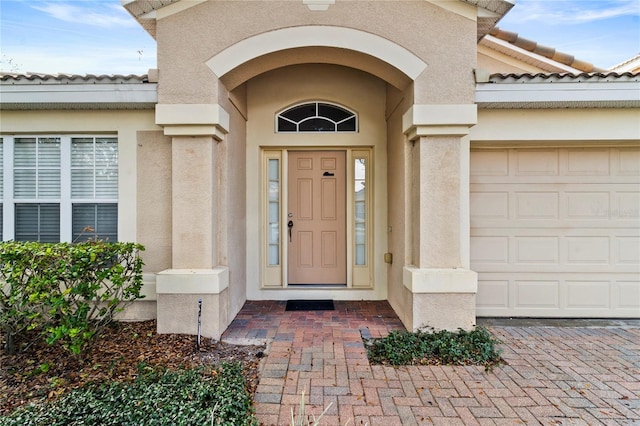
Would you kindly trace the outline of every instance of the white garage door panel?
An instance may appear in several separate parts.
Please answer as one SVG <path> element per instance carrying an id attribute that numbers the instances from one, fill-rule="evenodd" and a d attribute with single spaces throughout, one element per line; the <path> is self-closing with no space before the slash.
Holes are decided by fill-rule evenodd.
<path id="1" fill-rule="evenodd" d="M 479 286 L 477 298 L 477 313 L 481 316 L 632 317 L 640 317 L 640 148 L 576 148 L 500 149 L 471 150 L 470 210 L 471 214 L 471 268 L 479 273 Z"/>
<path id="2" fill-rule="evenodd" d="M 471 238 L 471 254 L 472 268 L 478 272 L 554 272 L 558 273 L 577 271 L 594 273 L 601 272 L 640 273 L 638 262 L 640 255 L 640 239 L 639 230 L 630 228 L 616 229 L 530 229 L 473 228 Z"/>
<path id="3" fill-rule="evenodd" d="M 640 281 L 637 274 L 616 274 L 616 279 L 611 279 L 611 274 L 550 273 L 480 273 L 477 300 L 477 315 L 482 316 L 570 317 L 637 317 L 640 312 Z"/>
<path id="4" fill-rule="evenodd" d="M 520 226 L 527 226 L 525 220 L 535 220 L 528 226 L 545 227 L 564 227 L 576 225 L 577 220 L 580 227 L 600 226 L 605 227 L 637 227 L 640 210 L 640 192 L 639 183 L 600 184 L 534 183 L 519 183 L 506 182 L 484 184 L 474 183 L 470 184 L 470 196 L 472 227 L 482 227 L 495 225 L 505 227 L 504 219 L 508 219 L 513 227 L 513 220 Z"/>

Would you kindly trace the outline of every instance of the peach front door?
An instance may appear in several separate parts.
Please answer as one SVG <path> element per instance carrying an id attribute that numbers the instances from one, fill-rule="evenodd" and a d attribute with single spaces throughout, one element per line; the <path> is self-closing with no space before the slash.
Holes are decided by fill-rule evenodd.
<path id="1" fill-rule="evenodd" d="M 346 284 L 346 187 L 345 183 L 346 155 L 345 151 L 289 151 L 288 164 L 288 204 L 286 238 L 288 242 L 288 284 Z"/>

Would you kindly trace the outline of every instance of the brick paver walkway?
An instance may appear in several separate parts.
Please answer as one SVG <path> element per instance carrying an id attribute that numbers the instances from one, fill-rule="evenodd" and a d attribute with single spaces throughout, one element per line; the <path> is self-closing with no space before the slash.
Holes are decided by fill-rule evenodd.
<path id="1" fill-rule="evenodd" d="M 503 344 L 503 358 L 509 363 L 490 372 L 476 366 L 424 366 L 392 367 L 369 365 L 361 336 L 379 337 L 403 326 L 387 302 L 336 302 L 336 311 L 284 312 L 284 302 L 248 302 L 222 337 L 231 341 L 239 339 L 262 339 L 271 342 L 253 402 L 258 419 L 263 425 L 290 425 L 292 408 L 297 415 L 303 392 L 308 413 L 318 416 L 329 406 L 320 423 L 324 425 L 412 425 L 421 424 L 456 425 L 640 425 L 640 328 L 540 327 L 513 327 L 493 326 L 489 329 Z"/>

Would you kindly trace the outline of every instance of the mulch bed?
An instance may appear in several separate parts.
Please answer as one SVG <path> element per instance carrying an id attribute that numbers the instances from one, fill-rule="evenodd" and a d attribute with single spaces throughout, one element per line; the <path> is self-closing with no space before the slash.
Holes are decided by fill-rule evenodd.
<path id="1" fill-rule="evenodd" d="M 16 408 L 31 402 L 50 401 L 71 390 L 92 383 L 104 383 L 116 381 L 132 381 L 138 376 L 140 367 L 165 367 L 169 369 L 192 368 L 203 366 L 214 366 L 222 362 L 242 362 L 249 392 L 253 395 L 258 381 L 259 364 L 265 350 L 265 346 L 233 345 L 207 339 L 201 339 L 200 351 L 196 351 L 196 336 L 156 333 L 156 321 L 141 322 L 115 323 L 105 329 L 81 357 L 75 356 L 58 345 L 50 346 L 40 339 L 25 351 L 11 356 L 0 352 L 0 416 L 8 414 Z M 26 335 L 23 343 L 34 337 Z"/>

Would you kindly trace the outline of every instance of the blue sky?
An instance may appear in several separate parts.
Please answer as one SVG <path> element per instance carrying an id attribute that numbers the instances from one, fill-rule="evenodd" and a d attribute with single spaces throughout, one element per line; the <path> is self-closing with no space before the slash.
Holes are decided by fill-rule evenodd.
<path id="1" fill-rule="evenodd" d="M 118 0 L 0 0 L 0 67 L 2 71 L 25 72 L 93 74 L 143 74 L 156 66 L 156 43 L 123 8 Z M 604 68 L 610 67 L 640 53 L 640 0 L 517 0 L 516 5 L 498 25 L 503 29 L 517 32 L 524 37 L 554 48 Z"/>
<path id="2" fill-rule="evenodd" d="M 516 6 L 497 24 L 500 28 L 516 32 L 521 36 L 569 54 L 603 68 L 609 68 L 640 53 L 640 0 L 516 0 Z"/>

